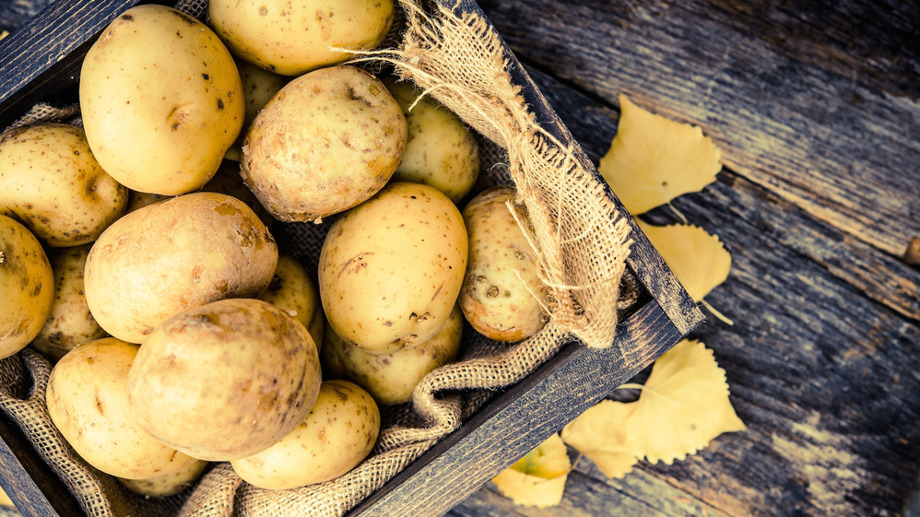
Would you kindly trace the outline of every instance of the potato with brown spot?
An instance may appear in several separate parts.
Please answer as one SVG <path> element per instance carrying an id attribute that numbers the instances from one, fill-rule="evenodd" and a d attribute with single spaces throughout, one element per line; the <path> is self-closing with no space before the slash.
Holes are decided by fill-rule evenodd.
<path id="1" fill-rule="evenodd" d="M 270 303 L 294 317 L 306 327 L 318 348 L 322 347 L 325 321 L 317 287 L 315 281 L 300 262 L 287 255 L 280 255 L 274 275 L 267 289 L 258 298 Z"/>
<path id="2" fill-rule="evenodd" d="M 210 463 L 202 460 L 196 460 L 180 470 L 169 474 L 143 479 L 134 479 L 116 478 L 120 483 L 132 491 L 148 497 L 166 497 L 180 493 L 189 487 L 202 476 Z"/>
<path id="3" fill-rule="evenodd" d="M 78 454 L 91 465 L 110 475 L 132 479 L 140 479 L 166 475 L 185 468 L 196 460 L 160 442 L 138 426 L 130 415 L 127 386 L 128 375 L 138 351 L 138 347 L 114 338 L 105 338 L 81 345 L 64 356 L 54 367 L 49 377 L 46 395 L 48 413 L 53 423 Z"/>
<path id="4" fill-rule="evenodd" d="M 197 190 L 213 176 L 228 149 L 238 137 L 243 123 L 244 105 L 240 76 L 232 57 L 217 35 L 203 23 L 171 7 L 153 4 L 134 6 L 114 20 L 89 50 L 83 62 L 80 77 L 79 94 L 82 117 L 89 145 L 102 167 L 118 181 L 132 190 L 165 195 L 177 195 Z"/>
<path id="5" fill-rule="evenodd" d="M 277 263 L 278 249 L 272 236 L 253 211 L 240 200 L 224 194 L 200 192 L 170 199 L 142 208 L 124 216 L 106 230 L 94 244 L 87 258 L 84 279 L 87 303 L 95 319 L 109 334 L 129 342 L 142 343 L 150 332 L 168 318 L 185 310 L 227 297 L 255 297 L 269 285 Z"/>
<path id="6" fill-rule="evenodd" d="M 9 217 L 0 214 L 0 298 L 3 307 L 0 311 L 0 359 L 14 355 L 27 345 L 40 331 L 49 317 L 54 296 L 54 277 L 50 263 L 38 239 L 23 225 Z"/>
<path id="7" fill-rule="evenodd" d="M 372 397 L 364 390 L 351 382 L 342 380 L 332 380 L 323 382 L 317 399 L 310 412 L 297 427 L 275 444 L 260 453 L 230 462 L 236 473 L 247 482 L 257 487 L 269 489 L 288 489 L 335 479 L 351 470 L 363 461 L 373 449 L 380 431 L 380 417 L 379 410 Z"/>
<path id="8" fill-rule="evenodd" d="M 407 143 L 401 162 L 393 176 L 393 181 L 408 181 L 427 184 L 438 189 L 457 204 L 471 191 L 478 178 L 480 163 L 478 143 L 474 134 L 455 114 L 429 96 L 421 96 L 421 91 L 409 83 L 388 79 L 384 82 L 404 111 L 408 127 Z"/>
<path id="9" fill-rule="evenodd" d="M 258 115 L 246 135 L 242 148 L 241 173 L 247 185 L 275 218 L 285 221 L 316 221 L 355 206 L 371 197 L 385 185 L 399 164 L 406 143 L 407 127 L 401 108 L 380 80 L 363 70 L 350 66 L 335 66 L 308 73 L 291 81 L 270 100 Z"/>
<path id="10" fill-rule="evenodd" d="M 330 228 L 322 246 L 318 266 L 320 295 L 327 320 L 340 337 L 373 353 L 389 353 L 427 341 L 446 323 L 457 299 L 467 263 L 467 235 L 461 214 L 451 200 L 434 188 L 423 184 L 396 182 L 388 185 L 371 199 L 340 216 Z"/>
<path id="11" fill-rule="evenodd" d="M 389 0 L 212 0 L 208 3 L 210 24 L 236 56 L 260 67 L 282 75 L 297 76 L 314 69 L 335 64 L 351 58 L 352 54 L 338 49 L 365 50 L 374 48 L 381 44 L 393 21 L 394 2 Z"/>
<path id="12" fill-rule="evenodd" d="M 50 251 L 48 255 L 55 278 L 54 297 L 50 314 L 43 328 L 31 343 L 33 347 L 45 356 L 50 362 L 55 363 L 68 352 L 79 345 L 105 337 L 106 333 L 95 320 L 90 312 L 85 299 L 84 278 L 85 263 L 91 244 L 81 246 L 55 249 Z"/>
<path id="13" fill-rule="evenodd" d="M 353 381 L 368 391 L 380 405 L 393 405 L 411 401 L 415 387 L 428 373 L 454 360 L 460 348 L 463 318 L 459 306 L 455 306 L 444 326 L 430 339 L 418 345 L 388 354 L 374 354 L 344 341 L 330 327 L 325 330 L 325 342 L 321 351 L 321 359 L 324 373 L 327 378 L 344 378 Z"/>
<path id="14" fill-rule="evenodd" d="M 460 305 L 467 320 L 480 333 L 494 340 L 512 342 L 527 338 L 542 328 L 549 318 L 543 307 L 547 304 L 547 290 L 540 277 L 539 264 L 536 254 L 506 205 L 515 201 L 515 192 L 512 187 L 500 186 L 482 192 L 469 202 L 462 212 L 469 235 L 469 266 L 459 298 Z M 523 207 L 516 207 L 523 213 Z"/>
<path id="15" fill-rule="evenodd" d="M 83 129 L 66 124 L 44 123 L 9 130 L 0 137 L 0 212 L 18 219 L 49 247 L 67 247 L 89 243 L 96 239 L 104 229 L 124 213 L 128 195 L 127 189 L 104 171 L 90 150 Z"/>
<path id="16" fill-rule="evenodd" d="M 162 441 L 196 458 L 211 461 L 225 461 L 249 456 L 267 448 L 295 428 L 309 412 L 319 392 L 321 374 L 316 347 L 303 325 L 283 311 L 264 301 L 253 299 L 228 299 L 218 301 L 176 315 L 155 330 L 142 346 L 128 379 L 128 391 L 133 415 L 139 426 Z"/>

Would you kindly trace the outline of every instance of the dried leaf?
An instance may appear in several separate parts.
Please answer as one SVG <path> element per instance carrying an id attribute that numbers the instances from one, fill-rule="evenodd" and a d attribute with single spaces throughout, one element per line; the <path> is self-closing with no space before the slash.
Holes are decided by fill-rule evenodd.
<path id="1" fill-rule="evenodd" d="M 654 226 L 637 221 L 640 228 L 646 235 L 694 301 L 699 302 L 714 288 L 727 279 L 731 266 L 731 256 L 717 236 L 710 234 L 698 226 L 679 224 L 664 226 Z"/>
<path id="2" fill-rule="evenodd" d="M 566 479 L 571 466 L 566 447 L 557 433 L 549 438 L 507 469 L 498 474 L 493 481 L 503 495 L 510 498 L 517 505 L 542 508 L 558 505 L 562 498 Z"/>
<path id="3" fill-rule="evenodd" d="M 621 478 L 630 472 L 639 459 L 636 451 L 627 442 L 627 430 L 626 421 L 635 408 L 635 404 L 627 404 L 610 400 L 604 400 L 583 413 L 565 427 L 561 434 L 563 441 L 594 462 L 608 478 Z"/>
<path id="4" fill-rule="evenodd" d="M 598 169 L 624 205 L 633 214 L 640 214 L 666 203 L 683 194 L 699 191 L 714 181 L 721 168 L 721 153 L 708 136 L 704 136 L 700 127 L 674 121 L 639 108 L 624 96 L 620 95 L 621 114 L 618 130 L 607 153 L 599 162 Z"/>
<path id="5" fill-rule="evenodd" d="M 627 420 L 629 444 L 642 453 L 646 460 L 653 463 L 659 461 L 670 464 L 676 459 L 681 460 L 707 446 L 710 441 L 722 433 L 744 430 L 745 426 L 737 416 L 729 400 L 729 391 L 724 372 L 717 364 L 712 352 L 702 342 L 694 340 L 683 340 L 657 360 L 638 400 L 633 403 L 636 407 Z"/>

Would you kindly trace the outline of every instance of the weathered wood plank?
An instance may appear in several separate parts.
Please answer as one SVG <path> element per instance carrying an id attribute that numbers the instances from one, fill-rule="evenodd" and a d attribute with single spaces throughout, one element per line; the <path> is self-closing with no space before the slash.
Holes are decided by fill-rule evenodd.
<path id="1" fill-rule="evenodd" d="M 508 501 L 491 483 L 487 484 L 474 496 L 446 514 L 451 517 L 485 517 L 495 515 L 529 517 L 593 517 L 606 516 L 629 517 L 669 517 L 687 515 L 715 517 L 728 517 L 713 507 L 692 498 L 677 488 L 673 487 L 653 474 L 641 470 L 635 471 L 626 479 L 608 482 L 599 480 L 598 476 L 604 476 L 584 458 L 569 475 L 563 500 L 558 506 L 542 509 L 527 507 L 509 506 Z"/>
<path id="2" fill-rule="evenodd" d="M 679 197 L 674 205 L 693 222 L 719 235 L 733 254 L 734 264 L 730 279 L 706 299 L 737 322 L 733 327 L 712 321 L 695 334 L 715 350 L 717 359 L 727 372 L 734 403 L 749 431 L 722 436 L 703 452 L 673 466 L 642 466 L 642 471 L 729 515 L 806 515 L 897 515 L 906 503 L 920 475 L 920 434 L 913 424 L 920 415 L 920 381 L 917 376 L 920 349 L 920 273 L 859 238 L 832 227 L 774 193 L 727 168 L 716 183 L 700 193 Z M 615 130 L 617 115 L 603 100 L 582 95 L 547 75 L 531 70 L 531 75 L 589 156 L 596 159 L 606 151 Z M 523 511 L 484 489 L 456 508 L 451 515 L 498 515 Z M 630 476 L 608 489 L 601 476 L 576 478 L 569 490 L 603 492 L 599 499 L 616 498 L 621 489 L 640 499 L 642 488 L 631 486 Z M 675 222 L 674 215 L 662 208 L 649 215 L 654 223 Z M 920 202 L 920 189 L 907 194 L 915 204 Z"/>
<path id="3" fill-rule="evenodd" d="M 858 236 L 852 235 L 813 220 L 803 227 L 800 223 L 771 219 L 775 212 L 742 206 L 728 205 L 723 208 L 734 216 L 757 221 L 761 231 L 766 231 L 776 240 L 778 245 L 789 247 L 828 269 L 835 276 L 862 291 L 862 295 L 886 306 L 909 318 L 920 319 L 920 275 L 899 257 L 881 253 Z M 596 163 L 602 155 L 606 153 L 615 132 L 619 114 L 614 110 L 599 103 L 540 71 L 530 70 L 531 74 L 541 91 L 546 95 L 589 157 Z M 920 174 L 917 188 L 904 193 L 904 198 L 916 206 L 920 206 Z M 773 206 L 784 203 L 777 195 L 762 201 Z M 733 170 L 725 171 L 730 175 L 737 175 Z"/>
<path id="4" fill-rule="evenodd" d="M 617 93 L 627 93 L 635 102 L 681 120 L 702 126 L 722 147 L 725 163 L 738 173 L 774 191 L 842 232 L 857 236 L 892 255 L 901 256 L 911 238 L 920 235 L 920 224 L 912 194 L 919 189 L 920 139 L 920 104 L 916 102 L 918 61 L 915 40 L 920 27 L 920 6 L 903 2 L 810 2 L 789 4 L 777 1 L 725 2 L 703 0 L 642 2 L 594 0 L 563 5 L 545 0 L 506 2 L 487 0 L 480 4 L 521 59 L 615 105 Z"/>

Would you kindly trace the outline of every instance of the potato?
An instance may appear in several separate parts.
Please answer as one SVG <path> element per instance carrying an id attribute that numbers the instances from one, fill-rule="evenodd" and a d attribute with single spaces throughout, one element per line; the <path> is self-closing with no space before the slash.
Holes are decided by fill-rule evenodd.
<path id="1" fill-rule="evenodd" d="M 261 204 L 242 179 L 240 172 L 240 163 L 229 160 L 224 160 L 213 178 L 202 187 L 201 191 L 227 194 L 242 201 L 251 208 L 267 228 L 271 229 L 276 221 Z"/>
<path id="2" fill-rule="evenodd" d="M 173 196 L 168 196 L 129 190 L 128 201 L 126 209 L 126 213 L 130 213 L 146 206 L 171 198 Z"/>
<path id="3" fill-rule="evenodd" d="M 501 186 L 484 191 L 471 200 L 462 212 L 469 235 L 469 265 L 459 298 L 460 305 L 467 320 L 480 333 L 494 340 L 509 342 L 519 341 L 532 335 L 543 327 L 548 318 L 543 309 L 547 294 L 545 286 L 540 278 L 538 258 L 505 204 L 515 200 L 514 188 Z"/>
<path id="4" fill-rule="evenodd" d="M 215 192 L 229 195 L 242 201 L 253 210 L 262 222 L 270 229 L 276 220 L 265 210 L 243 181 L 240 175 L 239 163 L 229 160 L 223 160 L 217 172 L 200 190 L 204 192 Z M 128 205 L 126 214 L 148 205 L 171 198 L 173 196 L 167 196 L 140 192 L 129 190 Z"/>
<path id="5" fill-rule="evenodd" d="M 50 314 L 43 328 L 30 344 L 53 363 L 57 361 L 76 346 L 105 337 L 106 333 L 93 318 L 86 303 L 84 285 L 84 269 L 90 245 L 56 249 L 48 254 L 55 280 L 54 296 Z"/>
<path id="6" fill-rule="evenodd" d="M 406 122 L 401 109 L 380 80 L 363 70 L 349 66 L 335 66 L 306 74 L 291 81 L 270 100 L 256 118 L 246 135 L 242 149 L 241 174 L 246 183 L 273 217 L 285 221 L 317 221 L 326 216 L 346 210 L 366 200 L 386 184 L 398 165 L 405 146 L 407 131 Z"/>
<path id="7" fill-rule="evenodd" d="M 330 328 L 325 330 L 325 341 L 320 356 L 324 374 L 328 378 L 344 378 L 353 381 L 369 392 L 379 405 L 393 405 L 411 401 L 415 387 L 428 373 L 454 360 L 459 350 L 461 340 L 463 319 L 459 306 L 455 305 L 446 324 L 430 339 L 418 345 L 388 354 L 373 354 L 344 341 Z"/>
<path id="8" fill-rule="evenodd" d="M 165 497 L 177 494 L 190 487 L 194 482 L 200 478 L 210 463 L 200 460 L 196 460 L 176 472 L 156 477 L 141 479 L 133 479 L 115 478 L 124 486 L 137 493 L 150 497 Z"/>
<path id="9" fill-rule="evenodd" d="M 385 84 L 402 108 L 408 127 L 407 144 L 400 163 L 391 180 L 422 183 L 435 187 L 457 204 L 472 189 L 478 179 L 480 163 L 478 143 L 472 131 L 452 112 L 427 95 L 418 99 L 422 92 L 407 82 L 397 82 L 389 78 Z"/>
<path id="10" fill-rule="evenodd" d="M 54 277 L 50 263 L 39 241 L 25 226 L 6 216 L 0 214 L 0 298 L 3 308 L 0 312 L 0 359 L 12 356 L 26 346 L 41 330 L 50 314 L 54 296 Z"/>
<path id="11" fill-rule="evenodd" d="M 109 25 L 87 53 L 80 76 L 79 95 L 83 121 L 90 147 L 102 167 L 117 180 L 132 190 L 165 195 L 176 195 L 197 190 L 213 176 L 226 152 L 240 133 L 244 116 L 244 102 L 239 74 L 231 55 L 217 36 L 201 22 L 173 8 L 160 5 L 140 5 L 127 10 Z"/>
<path id="12" fill-rule="evenodd" d="M 142 346 L 128 377 L 128 393 L 133 417 L 139 426 L 160 440 L 191 456 L 207 461 L 224 461 L 249 456 L 267 448 L 295 428 L 308 413 L 319 393 L 321 374 L 316 347 L 306 329 L 295 319 L 269 303 L 254 299 L 225 299 L 180 313 L 157 328 Z"/>
<path id="13" fill-rule="evenodd" d="M 176 313 L 223 298 L 256 296 L 268 286 L 276 267 L 278 250 L 274 239 L 252 210 L 241 201 L 223 194 L 200 192 L 181 196 L 147 206 L 124 216 L 108 228 L 94 244 L 87 258 L 84 279 L 87 303 L 97 322 L 111 335 L 128 342 L 141 343 L 154 328 Z"/>
<path id="14" fill-rule="evenodd" d="M 132 479 L 148 478 L 171 473 L 184 468 L 196 460 L 158 441 L 140 428 L 129 415 L 127 380 L 132 364 L 136 359 L 138 347 L 114 338 L 102 338 L 79 346 L 63 357 L 54 367 L 49 377 L 46 395 L 48 412 L 53 423 L 78 454 L 91 465 L 110 475 Z"/>
<path id="15" fill-rule="evenodd" d="M 267 289 L 257 298 L 270 303 L 294 317 L 306 327 L 319 350 L 323 343 L 324 317 L 317 287 L 315 282 L 300 263 L 288 255 L 280 255 L 274 275 Z"/>
<path id="16" fill-rule="evenodd" d="M 0 212 L 20 220 L 45 244 L 55 247 L 75 246 L 92 242 L 109 225 L 124 213 L 128 194 L 128 190 L 105 172 L 90 151 L 83 129 L 71 125 L 46 123 L 9 130 L 0 137 Z"/>
<path id="17" fill-rule="evenodd" d="M 445 324 L 456 301 L 466 267 L 467 253 L 467 235 L 460 212 L 446 196 L 432 187 L 420 184 L 396 182 L 390 184 L 368 201 L 342 215 L 331 226 L 323 244 L 318 265 L 320 295 L 325 314 L 331 326 L 340 337 L 373 353 L 389 353 L 427 341 Z"/>
<path id="18" fill-rule="evenodd" d="M 287 82 L 287 78 L 238 59 L 236 63 L 240 74 L 245 102 L 245 112 L 243 128 L 243 133 L 247 130 L 263 107 Z"/>
<path id="19" fill-rule="evenodd" d="M 392 24 L 394 9 L 393 0 L 210 0 L 209 5 L 210 24 L 236 56 L 260 67 L 282 75 L 297 76 L 314 69 L 348 60 L 352 55 L 329 47 L 358 50 L 371 49 L 380 45 Z"/>
<path id="20" fill-rule="evenodd" d="M 244 458 L 231 461 L 232 467 L 243 480 L 257 487 L 269 489 L 288 489 L 330 480 L 345 474 L 363 461 L 374 447 L 380 428 L 380 417 L 379 410 L 371 396 L 357 385 L 342 379 L 322 382 L 319 396 L 310 412 L 296 428 L 278 442 L 260 453 Z"/>

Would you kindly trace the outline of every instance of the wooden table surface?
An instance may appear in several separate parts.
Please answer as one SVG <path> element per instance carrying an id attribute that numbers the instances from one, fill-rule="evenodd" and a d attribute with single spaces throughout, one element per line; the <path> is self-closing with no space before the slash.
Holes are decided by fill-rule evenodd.
<path id="1" fill-rule="evenodd" d="M 569 477 L 561 506 L 542 510 L 514 506 L 488 484 L 448 514 L 452 516 L 843 515 L 891 515 L 903 513 L 920 475 L 920 275 L 902 259 L 911 239 L 920 236 L 920 9 L 918 1 L 788 0 L 480 0 L 480 4 L 593 160 L 605 153 L 617 128 L 619 93 L 647 109 L 700 126 L 722 149 L 724 168 L 717 182 L 699 193 L 682 196 L 673 204 L 692 222 L 720 236 L 734 257 L 731 276 L 706 299 L 735 322 L 733 327 L 713 319 L 694 335 L 704 340 L 726 371 L 735 408 L 749 429 L 717 438 L 704 452 L 671 466 L 642 464 L 623 480 L 608 480 L 588 459 L 581 459 Z M 0 30 L 15 24 L 10 2 L 2 2 Z M 672 212 L 658 209 L 647 218 L 654 223 L 677 222 Z"/>
<path id="2" fill-rule="evenodd" d="M 722 149 L 724 168 L 715 184 L 698 193 L 682 196 L 673 204 L 692 222 L 720 236 L 734 257 L 731 276 L 706 299 L 735 322 L 733 327 L 712 319 L 698 332 L 726 371 L 734 405 L 748 430 L 720 437 L 700 454 L 671 466 L 643 464 L 623 480 L 608 480 L 589 460 L 581 459 L 569 477 L 561 506 L 544 510 L 515 507 L 488 484 L 449 514 L 453 516 L 843 515 L 900 515 L 917 485 L 920 462 L 920 273 L 901 260 L 911 239 L 920 235 L 920 4 L 914 0 L 874 2 L 846 0 L 480 0 L 481 5 L 593 161 L 606 153 L 617 126 L 619 93 L 642 107 L 701 127 Z M 678 222 L 670 210 L 657 210 L 650 219 L 654 223 Z"/>

